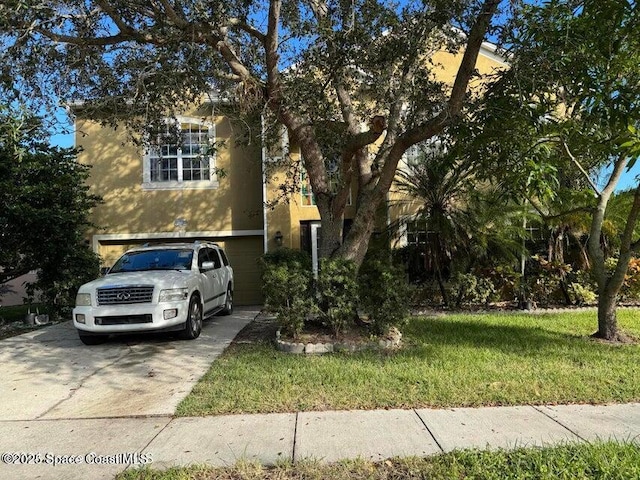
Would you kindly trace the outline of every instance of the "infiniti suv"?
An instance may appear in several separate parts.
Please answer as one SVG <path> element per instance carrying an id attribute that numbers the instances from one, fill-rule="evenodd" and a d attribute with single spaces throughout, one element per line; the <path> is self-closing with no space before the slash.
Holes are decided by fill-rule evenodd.
<path id="1" fill-rule="evenodd" d="M 101 343 L 109 334 L 176 331 L 183 339 L 194 339 L 199 336 L 202 328 L 203 318 L 218 313 L 229 315 L 233 308 L 233 271 L 225 253 L 216 243 L 196 242 L 192 244 L 180 243 L 138 247 L 127 251 L 113 266 L 105 276 L 81 286 L 76 297 L 73 320 L 81 341 L 88 345 Z"/>

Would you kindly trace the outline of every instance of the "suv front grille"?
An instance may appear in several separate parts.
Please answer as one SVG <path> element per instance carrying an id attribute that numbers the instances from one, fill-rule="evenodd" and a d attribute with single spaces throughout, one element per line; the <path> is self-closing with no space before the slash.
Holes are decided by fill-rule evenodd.
<path id="1" fill-rule="evenodd" d="M 95 322 L 96 325 L 122 325 L 133 324 L 152 323 L 152 314 L 145 314 L 143 315 L 132 315 L 118 316 L 96 317 Z"/>
<path id="2" fill-rule="evenodd" d="M 97 301 L 98 305 L 113 305 L 124 304 L 147 303 L 151 303 L 154 289 L 153 285 L 131 285 L 133 286 L 117 287 L 97 288 Z"/>

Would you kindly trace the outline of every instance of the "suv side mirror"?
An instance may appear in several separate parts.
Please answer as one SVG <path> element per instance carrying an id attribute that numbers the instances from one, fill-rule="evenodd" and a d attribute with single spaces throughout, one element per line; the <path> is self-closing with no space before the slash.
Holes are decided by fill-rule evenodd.
<path id="1" fill-rule="evenodd" d="M 202 266 L 200 267 L 200 271 L 203 272 L 203 271 L 207 271 L 215 269 L 215 263 L 212 261 L 205 261 L 207 262 L 203 262 Z"/>

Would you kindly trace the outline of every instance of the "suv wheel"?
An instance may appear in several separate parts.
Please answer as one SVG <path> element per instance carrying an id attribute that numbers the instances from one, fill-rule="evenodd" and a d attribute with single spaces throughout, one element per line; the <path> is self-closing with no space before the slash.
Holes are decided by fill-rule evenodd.
<path id="1" fill-rule="evenodd" d="M 184 330 L 180 332 L 180 336 L 182 339 L 191 340 L 195 339 L 201 334 L 203 319 L 203 314 L 201 305 L 197 296 L 192 296 L 189 306 L 188 314 Z"/>
<path id="2" fill-rule="evenodd" d="M 231 287 L 231 285 L 227 286 L 227 290 L 225 298 L 225 304 L 221 312 L 222 315 L 230 315 L 233 311 L 233 291 Z"/>
<path id="3" fill-rule="evenodd" d="M 79 338 L 84 345 L 98 345 L 104 343 L 107 338 L 106 336 L 98 335 L 93 335 L 81 333 L 78 331 Z"/>

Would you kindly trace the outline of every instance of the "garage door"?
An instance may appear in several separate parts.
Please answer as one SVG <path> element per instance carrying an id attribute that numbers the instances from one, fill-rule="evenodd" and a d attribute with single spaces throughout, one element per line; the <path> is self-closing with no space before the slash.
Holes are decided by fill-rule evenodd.
<path id="1" fill-rule="evenodd" d="M 227 238 L 223 241 L 219 240 L 215 242 L 224 248 L 234 272 L 235 283 L 234 294 L 236 305 L 260 305 L 263 301 L 261 290 L 259 259 L 263 252 L 263 246 L 262 237 L 241 237 L 237 238 Z"/>

